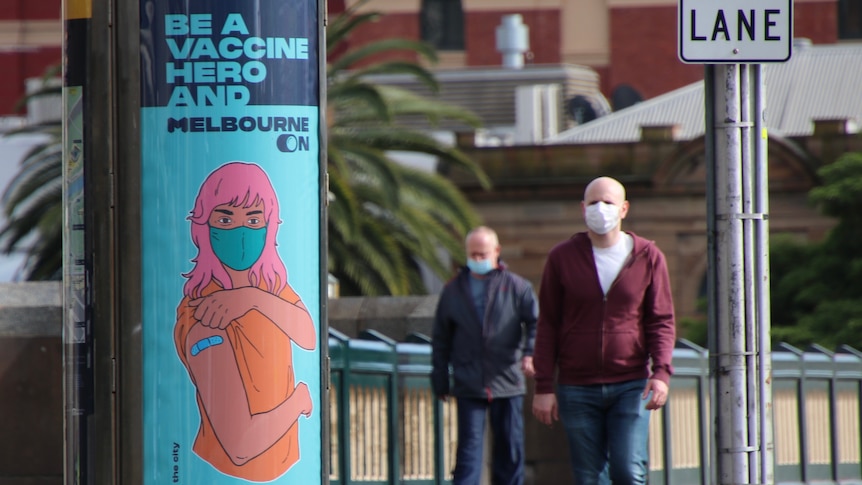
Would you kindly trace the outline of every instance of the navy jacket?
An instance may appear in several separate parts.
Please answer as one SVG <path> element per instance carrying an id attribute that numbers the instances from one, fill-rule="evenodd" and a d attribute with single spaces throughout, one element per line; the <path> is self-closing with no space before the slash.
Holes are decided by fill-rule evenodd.
<path id="1" fill-rule="evenodd" d="M 501 261 L 499 267 L 488 274 L 488 293 L 484 321 L 480 321 L 472 300 L 469 280 L 472 276 L 465 266 L 458 275 L 446 284 L 439 299 L 432 336 L 432 352 L 433 368 L 431 377 L 433 391 L 437 396 L 448 395 L 465 398 L 481 398 L 510 397 L 525 394 L 526 388 L 521 363 L 523 356 L 533 354 L 538 313 L 537 298 L 530 282 L 509 271 Z M 454 384 L 450 391 L 449 364 L 452 368 Z"/>

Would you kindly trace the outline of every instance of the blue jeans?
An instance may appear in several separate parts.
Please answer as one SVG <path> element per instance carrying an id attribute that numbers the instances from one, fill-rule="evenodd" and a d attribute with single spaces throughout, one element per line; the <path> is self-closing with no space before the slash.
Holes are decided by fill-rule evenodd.
<path id="1" fill-rule="evenodd" d="M 578 386 L 558 386 L 558 407 L 561 420 L 566 430 L 570 450 L 570 458 L 576 485 L 615 485 L 646 484 L 648 476 L 648 451 L 649 411 L 645 409 L 646 400 L 641 398 L 646 382 L 645 378 L 613 384 Z"/>
<path id="2" fill-rule="evenodd" d="M 486 414 L 490 414 L 490 422 L 493 439 L 492 454 L 492 485 L 522 485 L 524 477 L 524 441 L 523 396 L 517 396 L 509 398 L 479 399 L 457 398 L 458 440 L 453 485 L 480 485 L 482 469 L 484 433 Z"/>

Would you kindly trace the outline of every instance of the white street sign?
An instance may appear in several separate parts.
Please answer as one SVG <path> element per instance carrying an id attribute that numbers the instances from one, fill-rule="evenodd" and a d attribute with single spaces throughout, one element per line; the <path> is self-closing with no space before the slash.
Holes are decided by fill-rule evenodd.
<path id="1" fill-rule="evenodd" d="M 792 14 L 793 0 L 678 0 L 678 52 L 680 60 L 686 63 L 751 63 L 784 62 L 790 59 L 792 51 L 793 23 Z"/>

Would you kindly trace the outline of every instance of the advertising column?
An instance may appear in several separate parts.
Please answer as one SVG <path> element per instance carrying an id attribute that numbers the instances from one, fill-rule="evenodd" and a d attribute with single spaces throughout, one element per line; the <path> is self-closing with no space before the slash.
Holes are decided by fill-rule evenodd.
<path id="1" fill-rule="evenodd" d="M 169 0 L 141 1 L 141 192 L 143 397 L 143 467 L 145 484 L 322 483 L 324 471 L 321 452 L 326 400 L 322 370 L 321 272 L 326 253 L 322 233 L 320 110 L 320 14 L 317 0 L 254 0 L 241 2 Z"/>

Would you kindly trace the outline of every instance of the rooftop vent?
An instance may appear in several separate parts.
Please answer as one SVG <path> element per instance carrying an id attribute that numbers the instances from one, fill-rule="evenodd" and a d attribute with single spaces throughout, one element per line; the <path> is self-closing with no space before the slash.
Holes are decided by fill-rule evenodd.
<path id="1" fill-rule="evenodd" d="M 498 51 L 502 53 L 503 59 L 502 65 L 507 68 L 516 69 L 521 69 L 524 65 L 524 55 L 529 49 L 529 28 L 523 24 L 521 14 L 503 15 L 501 24 L 496 28 L 496 47 Z"/>
<path id="2" fill-rule="evenodd" d="M 812 40 L 808 38 L 802 37 L 797 37 L 793 39 L 793 50 L 797 51 L 801 51 L 806 49 L 812 46 Z"/>

